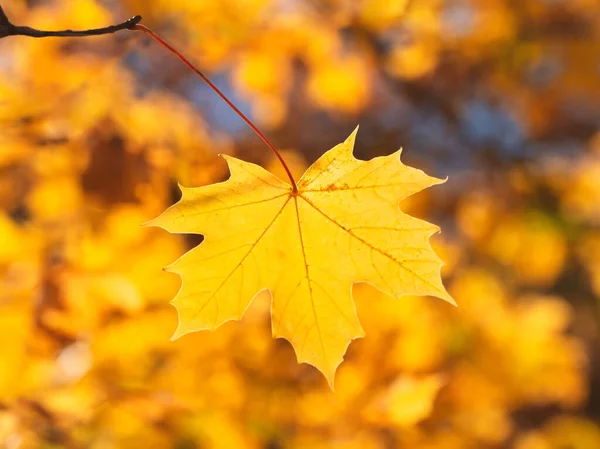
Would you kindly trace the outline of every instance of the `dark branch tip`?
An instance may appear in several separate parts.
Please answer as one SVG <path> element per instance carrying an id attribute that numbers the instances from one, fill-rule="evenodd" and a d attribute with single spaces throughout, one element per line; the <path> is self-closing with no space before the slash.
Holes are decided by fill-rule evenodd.
<path id="1" fill-rule="evenodd" d="M 134 29 L 136 25 L 140 23 L 142 19 L 142 16 L 140 15 L 136 15 L 128 20 L 126 23 L 127 25 L 127 29 L 133 30 Z"/>
<path id="2" fill-rule="evenodd" d="M 1 4 L 0 7 L 0 25 L 3 26 L 7 26 L 11 25 L 11 24 L 8 18 L 3 10 Z"/>

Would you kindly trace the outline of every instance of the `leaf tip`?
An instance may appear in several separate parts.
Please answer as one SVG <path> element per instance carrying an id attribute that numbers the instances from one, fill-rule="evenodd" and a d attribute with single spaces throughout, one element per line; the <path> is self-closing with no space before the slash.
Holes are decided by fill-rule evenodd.
<path id="1" fill-rule="evenodd" d="M 331 378 L 327 378 L 328 385 L 330 389 L 334 394 L 335 392 L 334 379 L 332 376 Z"/>
<path id="2" fill-rule="evenodd" d="M 443 184 L 447 182 L 449 178 L 447 175 L 445 178 L 436 178 L 436 184 Z"/>
<path id="3" fill-rule="evenodd" d="M 447 302 L 453 306 L 456 307 L 458 307 L 458 305 L 454 299 L 448 292 L 444 290 L 443 294 L 440 294 L 439 298 Z"/>
<path id="4" fill-rule="evenodd" d="M 223 158 L 225 161 L 227 165 L 229 171 L 230 177 L 230 179 L 233 178 L 240 169 L 240 162 L 244 163 L 237 158 L 226 154 L 219 154 L 219 157 Z"/>
<path id="5" fill-rule="evenodd" d="M 157 218 L 153 218 L 153 219 L 147 221 L 140 224 L 140 227 L 155 227 L 156 225 L 154 223 L 156 219 Z"/>
<path id="6" fill-rule="evenodd" d="M 403 149 L 401 146 L 398 150 L 388 156 L 384 156 L 385 158 L 389 158 L 391 160 L 400 163 L 402 166 L 403 164 L 402 159 L 402 155 Z"/>
<path id="7" fill-rule="evenodd" d="M 356 138 L 359 128 L 358 124 L 356 127 L 343 143 L 341 143 L 328 152 L 334 157 L 340 157 L 346 159 L 354 159 L 354 150 L 355 146 Z"/>
<path id="8" fill-rule="evenodd" d="M 358 124 L 349 136 L 344 143 L 352 148 L 354 148 L 355 143 L 357 134 L 359 130 L 359 125 Z"/>
<path id="9" fill-rule="evenodd" d="M 328 369 L 322 369 L 325 367 L 318 367 L 310 362 L 304 362 L 315 367 L 324 376 L 331 391 L 335 393 L 335 375 L 339 366 L 343 361 L 343 357 L 336 366 L 332 367 L 328 367 Z"/>
<path id="10" fill-rule="evenodd" d="M 178 339 L 188 333 L 189 333 L 189 331 L 182 328 L 181 324 L 179 324 L 176 330 L 172 336 L 171 335 L 170 341 L 174 341 Z"/>
<path id="11" fill-rule="evenodd" d="M 164 229 L 162 222 L 162 220 L 163 214 L 167 211 L 163 211 L 162 213 L 154 218 L 151 219 L 140 224 L 141 227 L 160 227 Z"/>

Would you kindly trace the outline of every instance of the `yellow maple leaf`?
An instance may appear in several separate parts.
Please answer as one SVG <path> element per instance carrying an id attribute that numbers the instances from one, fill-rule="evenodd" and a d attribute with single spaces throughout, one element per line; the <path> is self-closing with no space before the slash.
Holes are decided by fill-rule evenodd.
<path id="1" fill-rule="evenodd" d="M 161 227 L 173 233 L 195 233 L 204 235 L 204 242 L 184 255 L 167 269 L 182 276 L 182 287 L 172 303 L 179 312 L 179 324 L 173 339 L 197 330 L 214 329 L 229 320 L 239 320 L 258 292 L 268 289 L 272 296 L 272 330 L 275 338 L 282 337 L 290 341 L 294 348 L 299 362 L 306 362 L 321 370 L 333 389 L 334 374 L 351 341 L 364 335 L 355 310 L 351 289 L 354 282 L 366 282 L 395 297 L 406 295 L 433 295 L 455 304 L 441 282 L 440 271 L 442 263 L 430 246 L 429 237 L 440 229 L 436 226 L 404 214 L 398 206 L 402 199 L 427 187 L 444 182 L 400 162 L 400 152 L 363 162 L 353 157 L 356 130 L 347 140 L 326 153 L 308 169 L 298 182 L 298 190 L 261 167 L 232 157 L 225 156 L 231 175 L 227 181 L 198 188 L 182 188 L 182 199 L 148 224 Z"/>

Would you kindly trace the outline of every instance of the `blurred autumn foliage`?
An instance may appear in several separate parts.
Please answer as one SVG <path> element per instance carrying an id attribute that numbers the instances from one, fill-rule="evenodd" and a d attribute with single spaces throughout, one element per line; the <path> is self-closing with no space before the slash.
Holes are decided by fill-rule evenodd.
<path id="1" fill-rule="evenodd" d="M 93 28 L 118 22 L 136 13 L 190 57 L 271 136 L 297 174 L 361 123 L 355 155 L 365 159 L 404 148 L 403 161 L 449 181 L 403 202 L 405 211 L 441 225 L 444 232 L 432 240 L 446 264 L 443 275 L 459 309 L 430 298 L 390 299 L 366 284 L 354 287 L 358 313 L 367 338 L 353 342 L 337 374 L 335 394 L 313 367 L 298 364 L 289 343 L 271 338 L 268 295 L 258 297 L 242 321 L 170 341 L 178 317 L 169 302 L 180 286 L 178 277 L 160 270 L 201 240 L 140 226 L 178 199 L 177 183 L 196 187 L 225 179 L 229 174 L 218 153 L 232 154 L 283 174 L 260 140 L 175 58 L 137 32 L 82 39 L 0 39 L 0 448 L 237 448 L 592 449 L 600 447 L 600 385 L 598 351 L 600 271 L 600 0 L 491 0 L 108 0 L 9 0 L 1 3 L 14 22 L 44 29 Z"/>

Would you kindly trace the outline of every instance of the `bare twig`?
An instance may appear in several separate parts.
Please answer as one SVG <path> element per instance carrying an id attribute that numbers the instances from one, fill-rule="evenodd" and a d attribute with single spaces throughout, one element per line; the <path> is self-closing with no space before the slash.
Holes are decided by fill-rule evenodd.
<path id="1" fill-rule="evenodd" d="M 3 10 L 1 4 L 0 7 L 0 26 L 4 26 L 10 23 L 6 15 Z"/>
<path id="2" fill-rule="evenodd" d="M 276 156 L 285 170 L 290 180 L 293 192 L 297 194 L 298 188 L 290 170 L 281 154 L 270 141 L 249 118 L 244 115 L 209 79 L 178 51 L 150 29 L 138 23 L 143 19 L 139 14 L 122 23 L 102 28 L 80 31 L 67 30 L 61 31 L 45 31 L 39 30 L 25 26 L 16 26 L 9 21 L 0 4 L 0 39 L 10 36 L 27 36 L 36 38 L 53 37 L 82 37 L 111 34 L 121 30 L 130 30 L 143 32 L 158 42 L 179 58 L 183 62 L 216 92 L 250 127 L 264 142 Z"/>
<path id="3" fill-rule="evenodd" d="M 25 26 L 17 26 L 11 23 L 0 5 L 0 39 L 10 36 L 25 36 L 37 38 L 54 37 L 85 37 L 111 34 L 123 30 L 132 30 L 143 18 L 139 15 L 133 17 L 122 23 L 102 28 L 79 31 L 68 30 L 58 31 L 44 31 Z"/>

